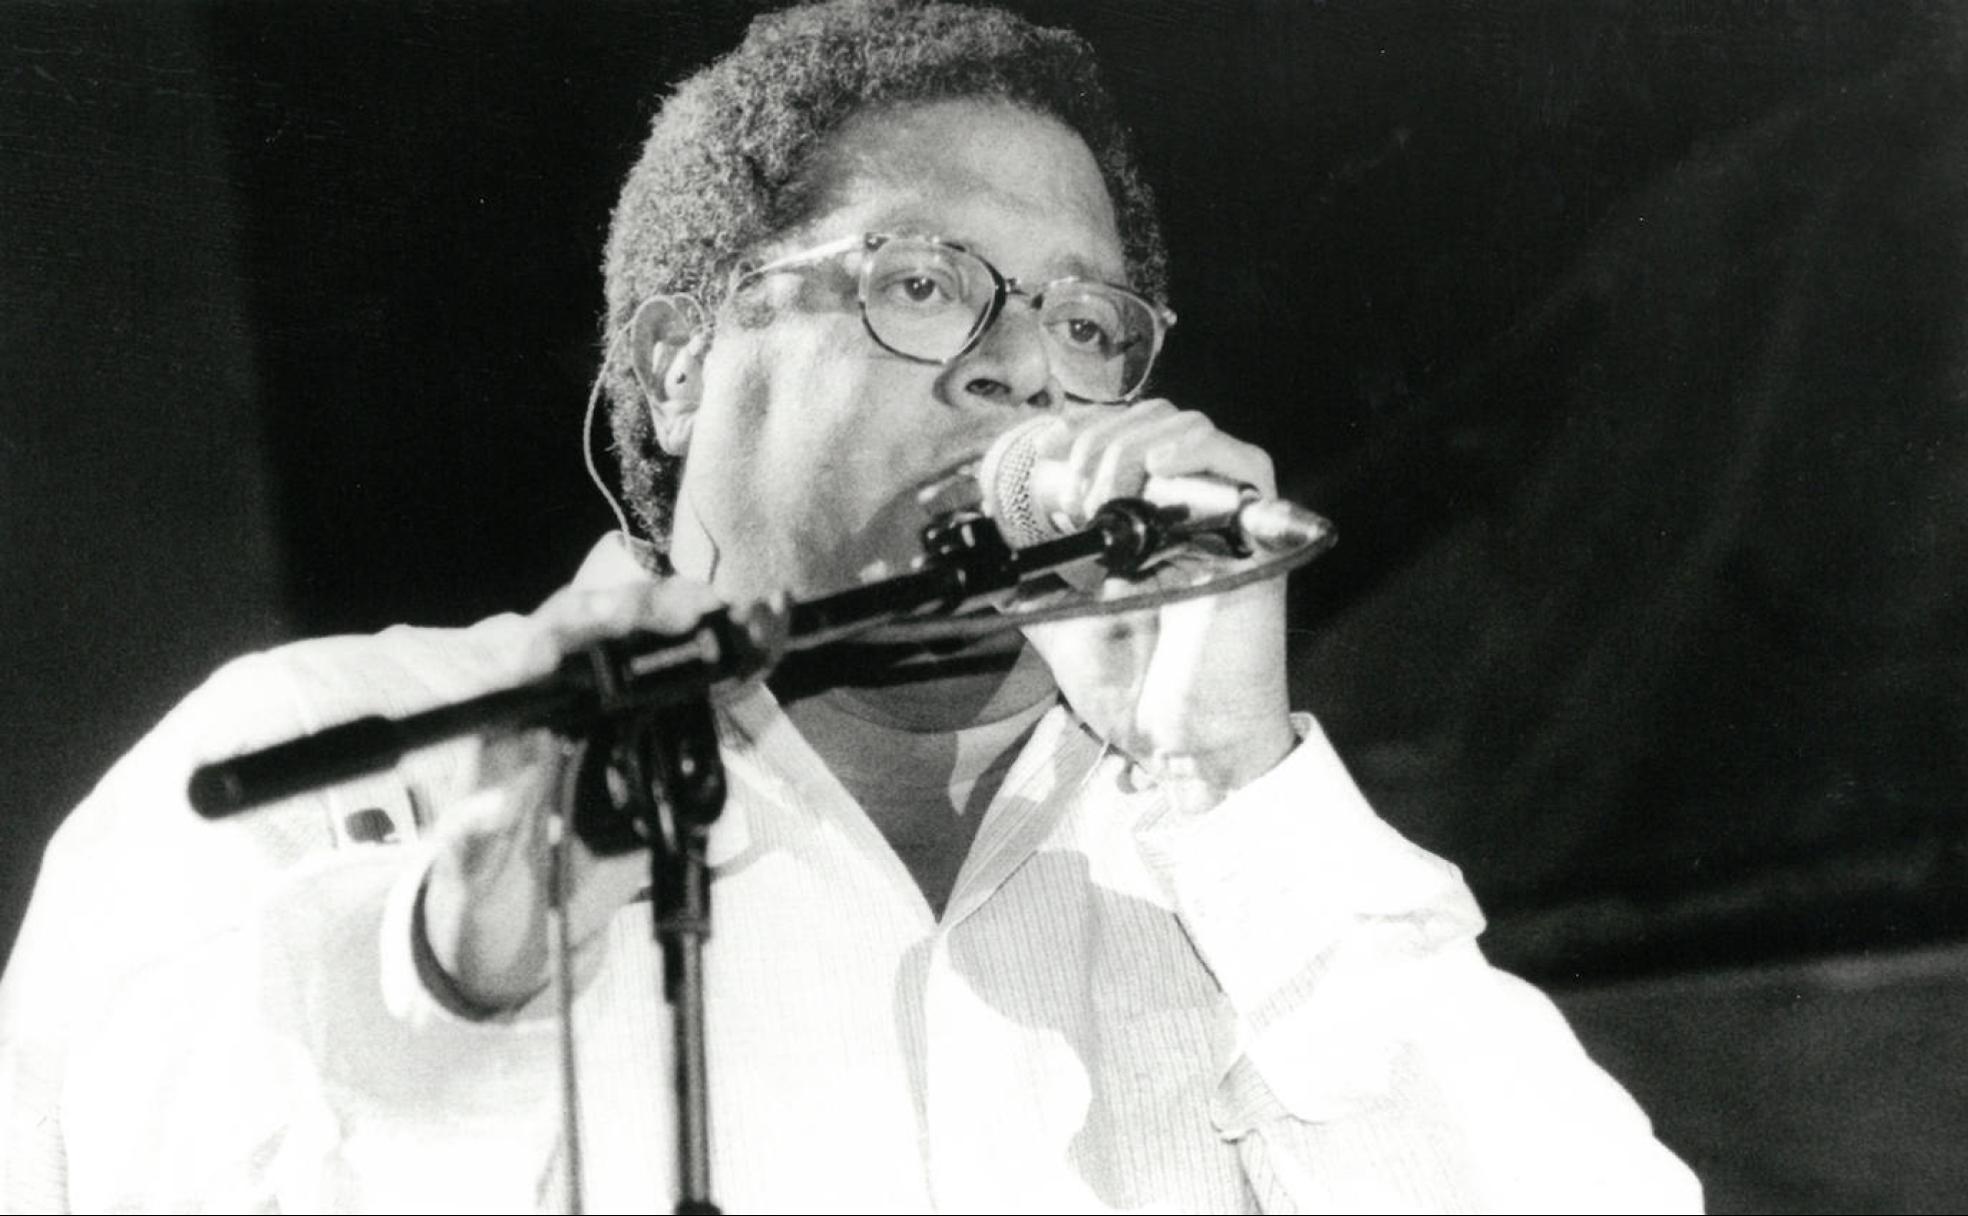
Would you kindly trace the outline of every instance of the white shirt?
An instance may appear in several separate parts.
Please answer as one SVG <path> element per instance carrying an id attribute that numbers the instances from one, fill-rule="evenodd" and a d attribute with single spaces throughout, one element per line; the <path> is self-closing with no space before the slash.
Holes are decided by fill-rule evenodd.
<path id="1" fill-rule="evenodd" d="M 1376 818 L 1315 726 L 1281 765 L 1204 815 L 1173 812 L 1148 777 L 1094 739 L 1062 705 L 1042 720 L 990 806 L 940 922 L 880 833 L 765 692 L 756 686 L 718 714 L 732 794 L 712 838 L 714 931 L 707 953 L 715 1197 L 728 1211 L 1696 1210 L 1700 1190 L 1624 1092 L 1589 1061 L 1547 999 L 1485 963 L 1473 942 L 1482 920 L 1454 868 L 1406 843 Z M 292 646 L 223 672 L 113 774 L 57 840 L 0 998 L 0 1079 L 20 1078 L 0 1194 L 61 1199 L 76 1210 L 525 1210 L 559 1203 L 562 1157 L 556 1041 L 545 1017 L 479 1023 L 449 1014 L 417 981 L 409 914 L 430 847 L 418 842 L 338 848 L 356 811 L 379 806 L 406 839 L 469 788 L 469 747 L 441 748 L 379 777 L 215 827 L 191 822 L 181 791 L 193 762 L 365 712 L 399 713 L 498 685 L 523 626 L 503 617 L 463 632 L 405 631 Z M 644 903 L 625 909 L 608 930 L 601 970 L 576 1003 L 586 1196 L 591 1210 L 666 1210 L 673 1198 L 668 1019 Z M 605 545 L 581 576 L 592 581 L 635 577 L 621 549 Z"/>

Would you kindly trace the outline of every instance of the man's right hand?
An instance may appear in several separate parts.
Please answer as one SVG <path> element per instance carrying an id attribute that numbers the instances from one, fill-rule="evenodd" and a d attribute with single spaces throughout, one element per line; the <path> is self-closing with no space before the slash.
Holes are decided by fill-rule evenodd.
<path id="1" fill-rule="evenodd" d="M 547 813 L 561 796 L 563 777 L 573 759 L 562 740 L 544 730 L 487 738 L 480 750 L 477 791 L 443 813 L 438 832 L 439 847 L 424 889 L 422 923 L 431 957 L 455 993 L 476 1010 L 487 1013 L 514 1009 L 548 985 L 547 921 L 550 863 Z M 595 642 L 639 631 L 679 634 L 722 604 L 708 587 L 680 578 L 597 589 L 564 588 L 531 616 L 536 637 L 511 671 L 512 684 L 551 675 L 565 655 Z M 568 924 L 577 952 L 647 885 L 651 866 L 645 850 L 602 859 L 574 839 L 569 846 Z"/>

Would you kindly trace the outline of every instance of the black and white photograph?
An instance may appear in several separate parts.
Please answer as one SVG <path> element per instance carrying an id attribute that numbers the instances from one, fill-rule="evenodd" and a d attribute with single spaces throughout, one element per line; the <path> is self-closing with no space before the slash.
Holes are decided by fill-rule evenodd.
<path id="1" fill-rule="evenodd" d="M 1968 1205 L 1968 15 L 1947 0 L 4 0 L 0 8 L 0 1174 L 4 1212 L 1951 1212 Z"/>

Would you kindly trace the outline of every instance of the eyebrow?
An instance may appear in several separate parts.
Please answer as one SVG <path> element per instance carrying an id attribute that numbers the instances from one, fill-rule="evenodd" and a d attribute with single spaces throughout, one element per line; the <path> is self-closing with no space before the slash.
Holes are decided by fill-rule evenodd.
<path id="1" fill-rule="evenodd" d="M 923 220 L 913 213 L 905 211 L 887 217 L 871 220 L 866 231 L 899 235 L 936 238 L 959 245 L 983 256 L 995 264 L 1002 260 L 986 252 L 978 241 L 959 230 L 951 230 Z M 1117 275 L 1111 277 L 1098 265 L 1078 253 L 1066 253 L 1049 261 L 1043 277 L 1047 281 L 1058 278 L 1069 277 L 1108 283 L 1118 286 L 1131 287 L 1125 261 L 1121 264 Z"/>
<path id="2" fill-rule="evenodd" d="M 1064 266 L 1072 277 L 1104 281 L 1110 281 L 1102 270 L 1078 255 L 1074 254 L 1064 257 L 1059 264 Z M 1127 278 L 1124 265 L 1120 277 L 1111 281 L 1126 286 Z"/>

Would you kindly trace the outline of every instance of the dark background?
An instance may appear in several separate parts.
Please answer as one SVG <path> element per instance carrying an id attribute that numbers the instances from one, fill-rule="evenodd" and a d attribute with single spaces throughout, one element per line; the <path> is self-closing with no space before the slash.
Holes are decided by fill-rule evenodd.
<path id="1" fill-rule="evenodd" d="M 1493 917 L 1492 956 L 1557 988 L 1591 1046 L 1640 1096 L 1725 1209 L 1941 1209 L 1968 1196 L 1959 1129 L 1968 1126 L 1968 817 L 1968 106 L 1968 14 L 1948 2 L 1734 3 L 1137 1 L 1013 6 L 1081 29 L 1101 51 L 1167 215 L 1179 313 L 1162 390 L 1272 450 L 1291 493 L 1339 522 L 1341 547 L 1294 581 L 1294 681 L 1391 821 L 1461 863 Z M 118 753 L 225 656 L 289 637 L 529 608 L 566 577 L 609 517 L 580 471 L 578 421 L 594 366 L 600 247 L 610 206 L 664 85 L 736 41 L 752 8 L 650 2 L 597 4 L 0 4 L 0 630 L 4 630 L 0 943 L 11 938 L 45 835 Z"/>

